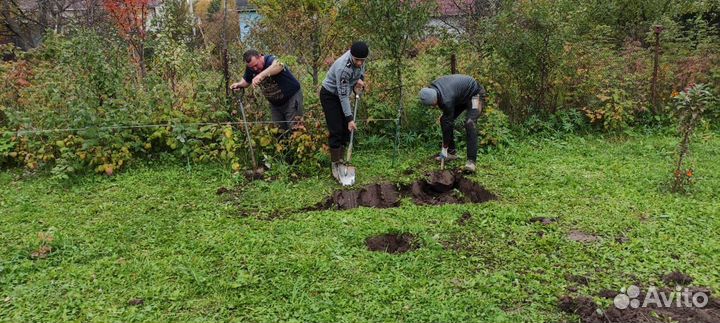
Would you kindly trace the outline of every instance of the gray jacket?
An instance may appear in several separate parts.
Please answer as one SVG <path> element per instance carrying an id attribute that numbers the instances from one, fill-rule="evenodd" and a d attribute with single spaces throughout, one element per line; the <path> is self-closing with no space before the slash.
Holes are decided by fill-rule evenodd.
<path id="1" fill-rule="evenodd" d="M 477 83 L 475 79 L 469 76 L 460 74 L 454 74 L 441 77 L 432 82 L 431 86 L 438 90 L 439 107 L 444 111 L 449 110 L 454 110 L 456 106 L 470 102 L 471 98 L 476 95 L 480 95 L 482 99 L 486 94 L 484 88 Z"/>
<path id="2" fill-rule="evenodd" d="M 475 79 L 469 76 L 460 74 L 454 74 L 441 77 L 432 82 L 431 87 L 436 89 L 438 93 L 438 107 L 442 110 L 441 125 L 443 140 L 443 146 L 447 147 L 452 140 L 453 132 L 453 125 L 460 112 L 471 108 L 471 100 L 473 96 L 478 95 L 483 101 L 487 94 L 483 86 L 477 83 Z M 468 119 L 470 115 L 469 109 L 467 113 Z"/>
<path id="3" fill-rule="evenodd" d="M 353 120 L 350 98 L 352 91 L 358 80 L 364 79 L 365 63 L 361 68 L 356 68 L 353 63 L 349 49 L 339 58 L 333 63 L 326 76 L 322 84 L 325 89 L 339 97 L 344 115 L 348 121 Z"/>

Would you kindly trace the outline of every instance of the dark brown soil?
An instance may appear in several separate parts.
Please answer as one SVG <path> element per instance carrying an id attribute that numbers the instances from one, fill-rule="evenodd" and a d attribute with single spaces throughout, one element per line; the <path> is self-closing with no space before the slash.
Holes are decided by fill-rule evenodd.
<path id="1" fill-rule="evenodd" d="M 42 245 L 44 246 L 39 247 L 36 251 L 32 252 L 30 256 L 31 259 L 43 259 L 48 257 L 53 251 L 52 247 L 51 247 L 47 245 Z"/>
<path id="2" fill-rule="evenodd" d="M 579 275 L 566 275 L 565 279 L 569 282 L 571 282 L 582 285 L 588 285 L 590 281 L 587 277 Z"/>
<path id="3" fill-rule="evenodd" d="M 128 303 L 128 305 L 135 306 L 139 306 L 144 304 L 144 300 L 139 298 L 134 298 L 136 299 L 131 299 Z"/>
<path id="4" fill-rule="evenodd" d="M 545 225 L 549 225 L 557 222 L 559 220 L 556 218 L 538 217 L 534 217 L 530 219 L 529 218 L 528 222 L 533 223 L 539 223 Z"/>
<path id="5" fill-rule="evenodd" d="M 265 176 L 265 169 L 262 167 L 260 167 L 256 169 L 246 170 L 244 173 L 245 178 L 249 181 L 258 180 L 263 180 Z"/>
<path id="6" fill-rule="evenodd" d="M 416 249 L 415 238 L 410 234 L 405 233 L 403 234 L 397 234 L 390 233 L 367 238 L 366 243 L 368 250 L 385 252 L 393 254 L 400 253 L 404 253 Z"/>
<path id="7" fill-rule="evenodd" d="M 662 277 L 663 280 L 666 284 L 671 285 L 679 285 L 686 286 L 693 282 L 693 278 L 680 272 L 676 271 L 668 274 Z"/>
<path id="8" fill-rule="evenodd" d="M 590 322 L 595 322 L 590 320 L 586 321 L 585 318 L 592 317 L 597 314 L 597 306 L 591 298 L 586 297 L 582 297 L 573 298 L 569 296 L 562 296 L 559 302 L 559 306 L 561 310 L 567 313 L 571 313 L 576 314 L 580 316 L 583 323 Z"/>
<path id="9" fill-rule="evenodd" d="M 222 195 L 227 193 L 231 191 L 225 187 L 221 187 L 217 189 L 216 194 L 218 195 Z"/>
<path id="10" fill-rule="evenodd" d="M 469 212 L 465 212 L 458 220 L 458 224 L 461 226 L 465 226 L 472 216 Z"/>
<path id="11" fill-rule="evenodd" d="M 428 174 L 425 179 L 416 181 L 409 185 L 404 186 L 388 183 L 371 184 L 355 190 L 343 190 L 337 191 L 323 203 L 311 209 L 335 209 L 346 210 L 361 206 L 379 208 L 397 207 L 401 198 L 406 197 L 412 198 L 413 202 L 420 205 L 435 205 L 469 203 L 481 203 L 497 199 L 496 196 L 479 185 L 464 177 L 462 173 L 447 170 Z"/>
<path id="12" fill-rule="evenodd" d="M 400 198 L 400 194 L 397 188 L 394 184 L 386 183 L 368 185 L 358 190 L 343 190 L 334 192 L 325 204 L 325 208 L 335 207 L 342 210 L 356 208 L 360 206 L 380 208 L 386 208 L 395 207 L 399 204 Z"/>
<path id="13" fill-rule="evenodd" d="M 631 239 L 624 235 L 617 237 L 615 240 L 617 243 L 622 244 L 629 242 L 630 240 Z"/>
<path id="14" fill-rule="evenodd" d="M 603 290 L 599 293 L 599 295 L 600 297 L 608 299 L 614 299 L 619 293 L 619 292 L 607 289 Z"/>

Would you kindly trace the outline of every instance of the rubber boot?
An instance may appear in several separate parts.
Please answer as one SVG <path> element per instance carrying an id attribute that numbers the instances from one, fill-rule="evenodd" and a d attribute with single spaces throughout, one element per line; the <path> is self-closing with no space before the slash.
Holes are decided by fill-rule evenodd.
<path id="1" fill-rule="evenodd" d="M 331 148 L 330 151 L 332 166 L 331 165 L 332 176 L 337 180 L 339 180 L 339 166 L 342 165 L 342 160 L 344 149 L 344 148 L 340 147 L 342 148 Z"/>
<path id="2" fill-rule="evenodd" d="M 475 173 L 476 169 L 476 165 L 475 161 L 469 160 L 468 159 L 465 165 L 465 169 L 466 171 L 471 173 Z"/>

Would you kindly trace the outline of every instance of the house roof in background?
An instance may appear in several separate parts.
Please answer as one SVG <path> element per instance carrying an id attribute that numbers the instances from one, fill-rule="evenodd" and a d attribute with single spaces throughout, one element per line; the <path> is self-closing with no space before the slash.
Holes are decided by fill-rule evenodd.
<path id="1" fill-rule="evenodd" d="M 91 6 L 103 6 L 103 0 L 74 0 L 69 6 L 67 10 L 78 11 L 87 10 Z M 163 0 L 148 0 L 148 8 L 154 8 L 158 7 L 162 4 Z"/>
<path id="2" fill-rule="evenodd" d="M 447 17 L 463 15 L 468 11 L 467 8 L 469 8 L 475 4 L 475 0 L 436 0 L 438 6 L 437 11 L 437 15 L 443 17 Z"/>

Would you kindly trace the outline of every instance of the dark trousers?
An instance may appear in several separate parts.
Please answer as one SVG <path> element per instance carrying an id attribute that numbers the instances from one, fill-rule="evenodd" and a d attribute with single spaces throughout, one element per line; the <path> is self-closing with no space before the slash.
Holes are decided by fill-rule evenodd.
<path id="1" fill-rule="evenodd" d="M 299 122 L 303 115 L 303 95 L 302 90 L 299 90 L 282 105 L 275 105 L 270 102 L 271 110 L 271 117 L 273 122 L 275 122 L 278 127 L 286 132 L 294 127 Z"/>
<path id="2" fill-rule="evenodd" d="M 328 91 L 323 86 L 320 91 L 320 100 L 326 120 L 327 127 L 329 131 L 329 140 L 328 144 L 331 149 L 336 149 L 348 145 L 350 138 L 350 132 L 348 129 L 348 123 L 345 118 L 340 101 L 338 96 Z"/>
<path id="3" fill-rule="evenodd" d="M 462 112 L 466 112 L 465 119 L 465 125 L 467 145 L 467 160 L 476 161 L 478 149 L 478 139 L 476 125 L 478 119 L 480 115 L 480 109 L 472 109 L 472 106 L 470 102 L 466 102 L 455 107 L 452 120 L 441 120 L 441 122 L 449 122 L 453 124 Z M 454 136 L 452 133 L 448 147 L 448 152 L 451 154 L 457 154 Z"/>

